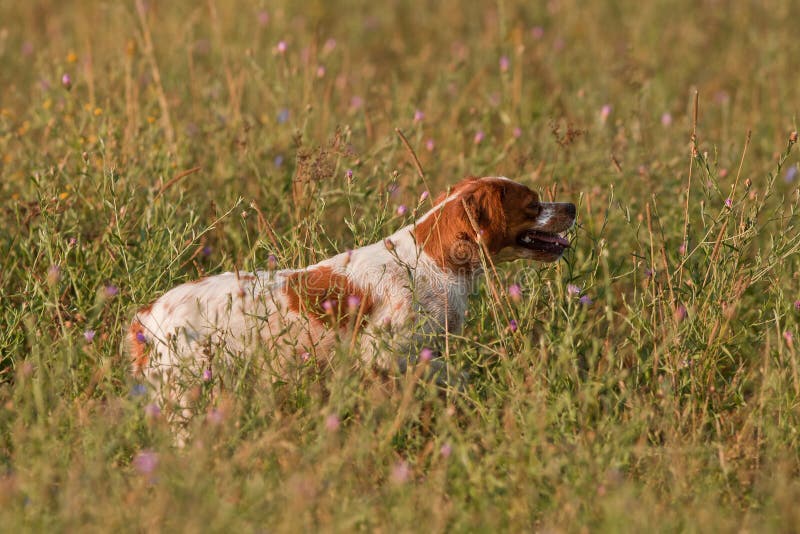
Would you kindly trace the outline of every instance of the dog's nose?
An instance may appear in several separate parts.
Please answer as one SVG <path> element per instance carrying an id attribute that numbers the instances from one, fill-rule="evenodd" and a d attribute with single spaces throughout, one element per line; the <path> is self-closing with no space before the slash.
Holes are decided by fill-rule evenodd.
<path id="1" fill-rule="evenodd" d="M 567 214 L 568 214 L 570 218 L 575 219 L 576 217 L 576 207 L 574 204 L 570 203 L 566 205 Z"/>

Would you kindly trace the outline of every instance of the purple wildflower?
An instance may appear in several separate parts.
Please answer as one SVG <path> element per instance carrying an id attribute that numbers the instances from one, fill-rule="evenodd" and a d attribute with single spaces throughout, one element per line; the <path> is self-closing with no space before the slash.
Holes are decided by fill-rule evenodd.
<path id="1" fill-rule="evenodd" d="M 392 469 L 391 475 L 391 479 L 394 483 L 399 484 L 403 484 L 409 480 L 410 474 L 410 470 L 409 466 L 407 462 L 403 460 L 394 465 Z"/>
<path id="2" fill-rule="evenodd" d="M 258 24 L 263 27 L 267 25 L 269 21 L 269 15 L 267 11 L 263 10 L 262 10 L 258 12 L 257 16 Z"/>
<path id="3" fill-rule="evenodd" d="M 520 285 L 516 284 L 512 284 L 512 285 L 508 287 L 508 292 L 509 296 L 513 302 L 519 302 L 522 297 L 522 291 Z"/>
<path id="4" fill-rule="evenodd" d="M 332 313 L 334 310 L 334 301 L 333 301 L 329 299 L 325 299 L 321 304 L 321 305 L 323 309 L 326 313 Z"/>
<path id="5" fill-rule="evenodd" d="M 661 119 L 661 124 L 665 127 L 667 127 L 671 125 L 673 120 L 671 114 L 668 112 L 666 112 L 662 114 Z"/>
<path id="6" fill-rule="evenodd" d="M 794 303 L 794 308 L 796 311 L 800 311 L 800 300 L 796 300 Z"/>
<path id="7" fill-rule="evenodd" d="M 144 411 L 145 415 L 148 419 L 156 419 L 161 415 L 161 410 L 157 403 L 149 403 L 144 407 Z"/>
<path id="8" fill-rule="evenodd" d="M 516 320 L 515 319 L 511 319 L 509 322 L 509 326 L 508 327 L 509 329 L 512 333 L 517 331 L 518 329 L 518 324 Z"/>
<path id="9" fill-rule="evenodd" d="M 273 270 L 277 268 L 278 264 L 277 257 L 273 254 L 269 254 L 267 260 L 267 265 L 268 269 Z"/>
<path id="10" fill-rule="evenodd" d="M 577 295 L 581 292 L 581 288 L 578 286 L 574 284 L 568 284 L 567 287 L 567 293 L 572 296 Z"/>
<path id="11" fill-rule="evenodd" d="M 425 117 L 424 113 L 421 110 L 417 109 L 414 113 L 413 118 L 413 122 L 415 123 L 419 123 L 423 121 Z"/>
<path id="12" fill-rule="evenodd" d="M 398 216 L 404 216 L 407 212 L 407 207 L 404 205 L 399 205 L 396 211 Z"/>
<path id="13" fill-rule="evenodd" d="M 724 203 L 726 208 L 731 209 L 732 207 L 732 199 L 727 197 Z"/>
<path id="14" fill-rule="evenodd" d="M 504 55 L 500 58 L 499 62 L 499 66 L 501 71 L 503 72 L 507 72 L 510 66 L 510 61 L 508 57 Z"/>
<path id="15" fill-rule="evenodd" d="M 540 26 L 536 26 L 531 29 L 531 34 L 533 38 L 533 39 L 538 40 L 542 38 L 544 34 L 544 29 Z"/>
<path id="16" fill-rule="evenodd" d="M 158 454 L 149 450 L 139 451 L 134 458 L 132 463 L 135 469 L 142 475 L 149 475 L 153 473 L 157 467 L 159 462 Z"/>
<path id="17" fill-rule="evenodd" d="M 452 448 L 447 442 L 440 447 L 440 454 L 443 458 L 448 459 L 452 452 Z"/>
<path id="18" fill-rule="evenodd" d="M 279 154 L 275 156 L 273 164 L 274 163 L 275 168 L 279 168 L 282 166 L 284 159 L 283 155 Z"/>
<path id="19" fill-rule="evenodd" d="M 119 292 L 119 291 L 118 287 L 112 284 L 105 286 L 104 293 L 105 291 L 105 296 L 109 298 L 116 296 Z"/>
<path id="20" fill-rule="evenodd" d="M 419 202 L 421 203 L 425 201 L 429 196 L 429 192 L 427 191 L 423 191 L 420 196 Z"/>
<path id="21" fill-rule="evenodd" d="M 427 362 L 433 359 L 434 354 L 432 350 L 430 348 L 426 347 L 420 351 L 420 360 L 424 362 Z"/>
<path id="22" fill-rule="evenodd" d="M 347 298 L 347 304 L 349 312 L 354 312 L 358 310 L 360 306 L 361 302 L 361 298 L 356 295 L 349 295 Z"/>
<path id="23" fill-rule="evenodd" d="M 277 43 L 276 49 L 279 54 L 284 54 L 287 50 L 287 43 L 282 40 Z"/>
<path id="24" fill-rule="evenodd" d="M 204 246 L 202 250 L 202 254 L 204 257 L 208 257 L 212 254 L 213 250 L 213 248 L 211 246 L 207 245 L 205 246 Z"/>
<path id="25" fill-rule="evenodd" d="M 473 140 L 474 144 L 480 144 L 484 139 L 485 135 L 483 131 L 482 130 L 478 130 L 475 134 Z"/>
<path id="26" fill-rule="evenodd" d="M 687 317 L 688 313 L 686 307 L 682 304 L 678 305 L 674 313 L 675 320 L 678 322 L 681 322 Z"/>
<path id="27" fill-rule="evenodd" d="M 332 432 L 336 432 L 340 427 L 341 423 L 339 417 L 335 414 L 331 414 L 326 418 L 325 423 L 325 427 L 327 431 Z"/>
<path id="28" fill-rule="evenodd" d="M 425 146 L 428 151 L 431 152 L 434 150 L 435 146 L 434 140 L 433 139 L 429 139 L 427 140 L 426 141 Z"/>
<path id="29" fill-rule="evenodd" d="M 282 124 L 288 121 L 289 117 L 290 114 L 288 109 L 284 108 L 282 108 L 279 112 L 277 119 L 279 124 Z"/>
<path id="30" fill-rule="evenodd" d="M 146 343 L 147 339 L 145 335 L 142 331 L 138 331 L 135 336 L 138 343 Z"/>
<path id="31" fill-rule="evenodd" d="M 70 90 L 72 86 L 72 81 L 71 77 L 68 73 L 64 73 L 61 78 L 61 80 L 62 86 L 68 90 Z"/>
<path id="32" fill-rule="evenodd" d="M 606 122 L 612 111 L 612 106 L 608 104 L 606 104 L 601 107 L 600 115 L 603 122 Z"/>
<path id="33" fill-rule="evenodd" d="M 785 338 L 786 343 L 791 345 L 793 341 L 793 336 L 792 332 L 787 330 L 783 334 L 784 340 Z"/>
<path id="34" fill-rule="evenodd" d="M 316 70 L 316 74 L 317 78 L 322 78 L 326 75 L 326 70 L 325 66 L 321 65 L 319 65 Z"/>
<path id="35" fill-rule="evenodd" d="M 345 176 L 348 181 L 353 179 L 353 172 L 351 169 L 347 169 L 345 173 Z"/>
<path id="36" fill-rule="evenodd" d="M 517 126 L 518 127 L 514 127 L 512 131 L 512 134 L 514 138 L 520 138 L 522 134 L 522 132 L 521 128 Z"/>
<path id="37" fill-rule="evenodd" d="M 588 295 L 584 295 L 580 297 L 579 301 L 582 305 L 589 306 L 593 303 L 592 299 Z"/>
<path id="38" fill-rule="evenodd" d="M 91 329 L 87 329 L 83 334 L 85 339 L 87 343 L 92 343 L 95 337 L 95 331 Z"/>
<path id="39" fill-rule="evenodd" d="M 786 171 L 784 177 L 784 182 L 789 183 L 793 182 L 796 177 L 798 173 L 798 169 L 796 165 L 791 165 Z"/>

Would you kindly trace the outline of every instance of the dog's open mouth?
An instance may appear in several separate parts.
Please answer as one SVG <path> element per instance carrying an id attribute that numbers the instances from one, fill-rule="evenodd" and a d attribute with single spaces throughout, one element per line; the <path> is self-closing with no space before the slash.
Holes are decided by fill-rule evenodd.
<path id="1" fill-rule="evenodd" d="M 557 253 L 561 253 L 565 249 L 570 247 L 569 241 L 564 237 L 558 234 L 539 231 L 534 231 L 530 230 L 522 233 L 518 236 L 517 241 L 520 246 L 533 250 Z"/>

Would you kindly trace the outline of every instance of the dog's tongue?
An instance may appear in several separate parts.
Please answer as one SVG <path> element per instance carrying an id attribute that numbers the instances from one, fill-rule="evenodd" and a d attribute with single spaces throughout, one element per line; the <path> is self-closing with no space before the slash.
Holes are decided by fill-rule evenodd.
<path id="1" fill-rule="evenodd" d="M 565 238 L 559 235 L 555 234 L 550 234 L 539 232 L 535 232 L 531 235 L 534 239 L 550 243 L 556 243 L 566 248 L 568 248 L 570 245 L 569 241 Z"/>

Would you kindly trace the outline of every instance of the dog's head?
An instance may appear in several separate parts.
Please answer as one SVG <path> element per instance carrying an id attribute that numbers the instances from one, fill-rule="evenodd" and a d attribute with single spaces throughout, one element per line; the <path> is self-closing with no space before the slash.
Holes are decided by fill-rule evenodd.
<path id="1" fill-rule="evenodd" d="M 526 186 L 502 177 L 467 178 L 435 200 L 435 207 L 415 222 L 415 239 L 443 270 L 465 273 L 471 272 L 480 267 L 481 246 L 494 262 L 528 259 L 551 263 L 559 259 L 569 244 L 563 234 L 575 224 L 576 208 L 572 203 L 541 202 L 537 193 Z"/>

